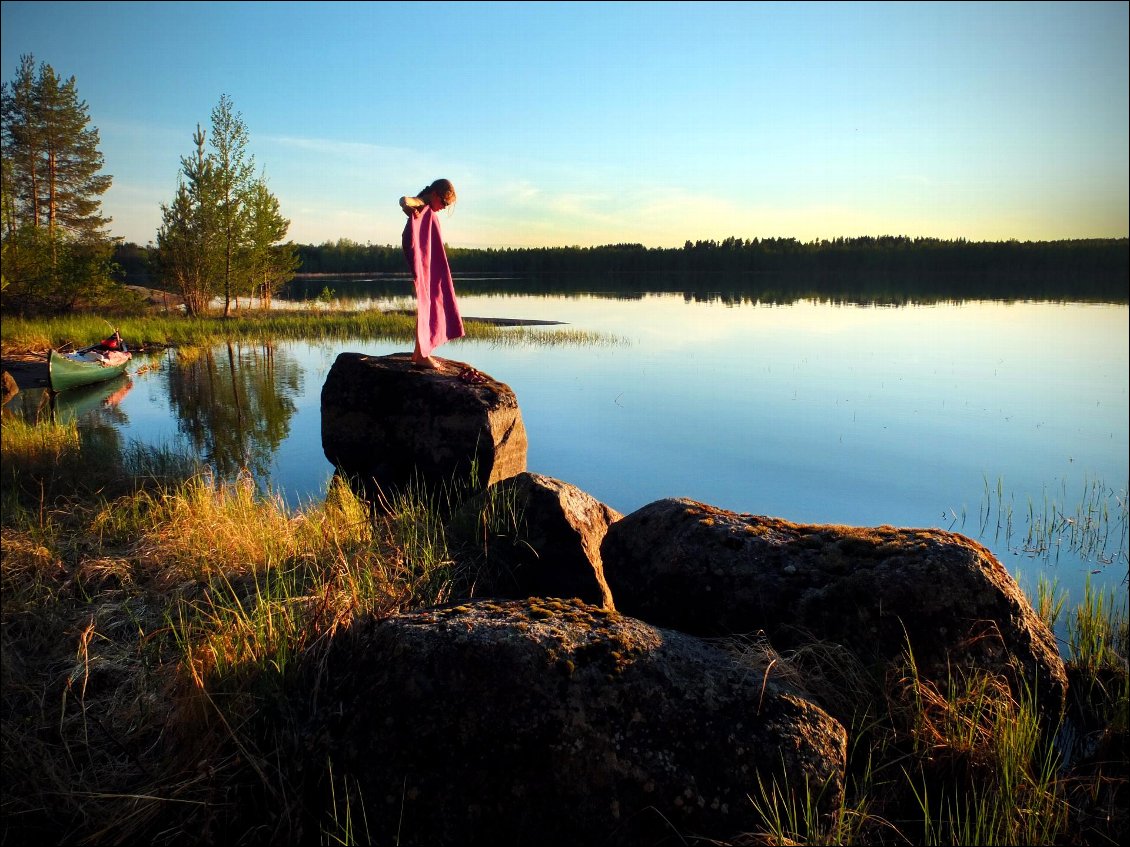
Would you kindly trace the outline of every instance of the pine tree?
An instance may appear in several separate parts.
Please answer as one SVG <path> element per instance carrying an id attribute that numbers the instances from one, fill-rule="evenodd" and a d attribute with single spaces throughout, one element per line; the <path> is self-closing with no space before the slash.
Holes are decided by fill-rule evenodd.
<path id="1" fill-rule="evenodd" d="M 10 85 L 4 82 L 2 90 L 2 146 L 4 164 L 5 234 L 11 234 L 26 222 L 38 227 L 39 161 L 37 152 L 42 146 L 39 140 L 40 121 L 38 120 L 37 89 L 33 56 L 23 55 L 15 80 Z"/>
<path id="2" fill-rule="evenodd" d="M 105 160 L 98 149 L 99 134 L 97 129 L 89 126 L 90 119 L 86 102 L 79 100 L 75 78 L 61 80 L 50 65 L 41 64 L 36 74 L 33 56 L 24 55 L 10 92 L 5 89 L 3 149 L 5 158 L 11 160 L 19 221 L 54 230 L 61 229 L 83 241 L 105 241 L 108 237 L 104 231 L 110 220 L 100 215 L 101 196 L 110 188 L 113 177 L 99 173 Z"/>
<path id="3" fill-rule="evenodd" d="M 99 131 L 91 125 L 86 102 L 80 101 L 74 76 L 63 81 L 49 64 L 35 65 L 34 56 L 23 55 L 13 83 L 3 85 L 2 96 L 3 207 L 5 301 L 24 311 L 56 311 L 73 307 L 81 300 L 96 301 L 113 285 L 109 274 L 112 240 L 105 229 L 111 221 L 101 215 L 101 196 L 109 189 L 113 177 L 100 173 L 104 160 L 98 148 Z"/>
<path id="4" fill-rule="evenodd" d="M 105 228 L 110 222 L 100 214 L 101 196 L 110 188 L 112 177 L 100 173 L 104 160 L 98 149 L 99 137 L 97 128 L 88 128 L 89 118 L 86 104 L 78 100 L 74 76 L 63 82 L 58 81 L 49 65 L 45 66 L 42 75 L 41 112 L 44 118 L 43 141 L 47 156 L 47 166 L 44 173 L 47 224 L 49 228 L 63 228 L 83 242 L 97 242 L 106 240 Z"/>
<path id="5" fill-rule="evenodd" d="M 218 214 L 218 187 L 212 160 L 205 152 L 206 133 L 198 126 L 193 138 L 195 155 L 181 158 L 181 175 L 176 196 L 170 205 L 162 205 L 162 225 L 157 234 L 158 262 L 164 277 L 173 283 L 184 299 L 187 313 L 194 316 L 204 313 L 216 292 L 216 281 L 220 276 L 223 260 L 221 249 L 221 224 Z"/>
<path id="6" fill-rule="evenodd" d="M 233 112 L 231 99 L 224 93 L 212 113 L 212 132 L 211 141 L 217 190 L 217 207 L 222 227 L 222 238 L 224 253 L 224 317 L 229 315 L 233 297 L 238 294 L 237 281 L 241 274 L 246 276 L 245 269 L 238 266 L 238 250 L 243 241 L 247 224 L 247 197 L 253 183 L 254 161 L 247 153 L 248 133 L 240 115 Z"/>
<path id="7" fill-rule="evenodd" d="M 181 159 L 181 179 L 175 199 L 169 206 L 162 205 L 163 223 L 158 235 L 159 261 L 164 276 L 180 290 L 190 315 L 204 312 L 213 298 L 223 296 L 225 317 L 240 294 L 259 294 L 265 305 L 280 286 L 292 277 L 298 263 L 294 244 L 279 244 L 285 238 L 290 222 L 282 217 L 277 200 L 263 181 L 252 179 L 253 159 L 247 152 L 248 132 L 240 116 L 233 112 L 231 99 L 224 94 L 212 113 L 212 128 L 206 151 L 206 133 L 198 126 L 194 137 L 195 155 Z"/>
<path id="8" fill-rule="evenodd" d="M 252 294 L 257 293 L 264 308 L 268 308 L 272 297 L 283 285 L 292 278 L 299 264 L 299 258 L 293 242 L 281 243 L 286 237 L 290 222 L 282 216 L 278 199 L 269 191 L 264 178 L 260 178 L 252 186 L 247 197 L 247 250 L 246 259 Z"/>

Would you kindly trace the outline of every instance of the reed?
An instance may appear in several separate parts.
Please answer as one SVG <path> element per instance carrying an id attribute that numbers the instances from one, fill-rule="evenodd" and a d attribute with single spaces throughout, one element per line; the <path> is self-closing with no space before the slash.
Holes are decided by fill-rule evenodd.
<path id="1" fill-rule="evenodd" d="M 1116 488 L 1101 480 L 1085 477 L 1077 494 L 1072 495 L 1065 480 L 1060 480 L 1056 492 L 1044 487 L 1038 500 L 1028 496 L 1023 514 L 1024 529 L 1020 529 L 1014 494 L 1006 491 L 1003 477 L 991 485 L 987 476 L 983 476 L 984 483 L 979 513 L 978 539 L 991 534 L 995 540 L 1004 541 L 1010 550 L 1032 557 L 1054 561 L 1064 552 L 1101 565 L 1128 562 L 1128 539 L 1130 532 L 1127 486 Z M 951 528 L 959 523 L 959 518 L 951 508 Z M 960 523 L 964 526 L 964 506 Z"/>
<path id="2" fill-rule="evenodd" d="M 1049 579 L 1046 574 L 1041 573 L 1037 579 L 1035 608 L 1037 613 L 1050 630 L 1054 631 L 1063 612 L 1068 596 L 1067 592 L 1059 587 L 1058 580 Z M 1016 582 L 1020 583 L 1020 574 L 1018 573 Z"/>
<path id="3" fill-rule="evenodd" d="M 0 352 L 5 356 L 34 351 L 39 353 L 68 344 L 83 346 L 117 329 L 131 346 L 183 347 L 206 346 L 226 341 L 339 340 L 358 339 L 412 342 L 416 329 L 415 316 L 398 311 L 365 310 L 361 311 L 278 311 L 238 313 L 227 318 L 216 316 L 191 317 L 180 315 L 162 315 L 104 318 L 88 315 L 71 315 L 38 319 L 6 317 L 0 330 Z M 593 332 L 554 326 L 524 326 L 504 327 L 481 321 L 467 320 L 465 324 L 466 338 L 504 346 L 613 345 L 626 343 L 622 339 Z"/>
<path id="4" fill-rule="evenodd" d="M 1081 668 L 1094 672 L 1125 664 L 1127 655 L 1126 605 L 1124 596 L 1116 603 L 1114 591 L 1103 588 L 1095 589 L 1088 575 L 1084 585 L 1084 597 L 1068 624 L 1068 660 Z"/>

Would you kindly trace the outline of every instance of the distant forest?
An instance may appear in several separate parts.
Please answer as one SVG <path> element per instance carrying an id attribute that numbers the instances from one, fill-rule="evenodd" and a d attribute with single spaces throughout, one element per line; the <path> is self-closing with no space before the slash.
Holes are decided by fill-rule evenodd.
<path id="1" fill-rule="evenodd" d="M 515 290 L 528 293 L 621 292 L 678 292 L 694 297 L 785 302 L 806 298 L 891 303 L 956 299 L 1042 299 L 1125 303 L 1130 295 L 1130 242 L 1126 239 L 1098 239 L 1045 242 L 986 242 L 883 236 L 804 242 L 790 238 L 686 242 L 682 248 L 648 248 L 635 243 L 589 247 L 486 249 L 448 248 L 448 256 L 462 291 Z M 306 293 L 322 286 L 315 276 L 407 274 L 401 246 L 361 244 L 344 239 L 319 245 L 297 245 L 300 263 L 295 287 Z M 149 249 L 129 244 L 119 247 L 117 258 L 125 282 L 160 287 L 160 281 L 149 279 Z"/>

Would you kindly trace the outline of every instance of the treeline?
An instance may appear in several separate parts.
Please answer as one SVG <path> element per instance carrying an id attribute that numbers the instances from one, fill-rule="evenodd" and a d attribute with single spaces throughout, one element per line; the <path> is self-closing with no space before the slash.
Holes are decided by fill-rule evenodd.
<path id="1" fill-rule="evenodd" d="M 1130 300 L 1130 242 L 1126 239 L 1099 239 L 1044 242 L 978 242 L 897 236 L 880 236 L 804 242 L 786 238 L 686 242 L 682 248 L 648 248 L 638 244 L 573 247 L 488 249 L 448 248 L 448 256 L 460 282 L 460 290 L 484 293 L 501 290 L 554 294 L 593 292 L 623 295 L 647 291 L 679 293 L 709 299 L 789 302 L 803 297 L 862 302 L 898 302 L 958 299 L 1032 299 L 1122 302 Z M 362 244 L 344 239 L 319 245 L 296 245 L 299 278 L 282 293 L 291 297 L 293 288 L 322 290 L 323 282 L 300 279 L 309 275 L 408 274 L 401 246 Z M 143 268 L 145 249 L 128 244 L 120 250 L 122 267 Z"/>
<path id="2" fill-rule="evenodd" d="M 1044 242 L 979 242 L 898 236 L 862 237 L 805 242 L 784 238 L 686 242 L 682 248 L 648 248 L 636 243 L 588 247 L 485 249 L 448 248 L 448 256 L 456 273 L 522 277 L 522 291 L 562 293 L 580 290 L 676 291 L 710 296 L 759 294 L 789 300 L 801 296 L 897 301 L 909 295 L 941 299 L 1011 298 L 1071 299 L 1126 303 L 1130 289 L 1130 242 L 1126 239 L 1099 239 Z M 363 245 L 343 240 L 331 244 L 299 246 L 300 274 L 402 273 L 407 270 L 400 246 Z"/>

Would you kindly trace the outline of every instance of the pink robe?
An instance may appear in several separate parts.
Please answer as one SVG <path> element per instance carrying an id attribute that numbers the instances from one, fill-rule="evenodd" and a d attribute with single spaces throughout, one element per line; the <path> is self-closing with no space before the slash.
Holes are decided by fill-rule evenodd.
<path id="1" fill-rule="evenodd" d="M 413 270 L 417 301 L 417 337 L 421 354 L 427 357 L 437 347 L 448 341 L 462 337 L 465 333 L 455 294 L 453 282 L 444 247 L 438 219 L 430 208 L 425 208 L 420 214 L 410 218 L 405 227 L 403 245 Z"/>

